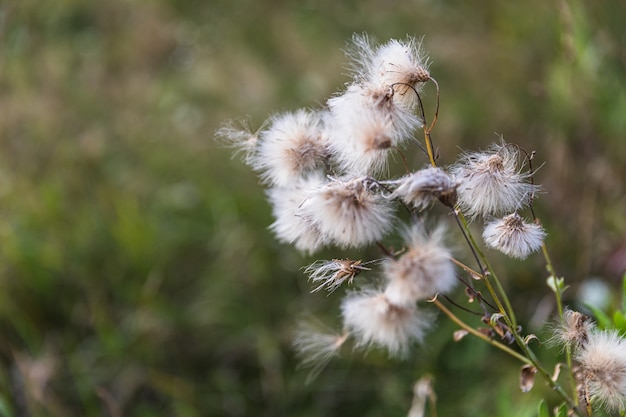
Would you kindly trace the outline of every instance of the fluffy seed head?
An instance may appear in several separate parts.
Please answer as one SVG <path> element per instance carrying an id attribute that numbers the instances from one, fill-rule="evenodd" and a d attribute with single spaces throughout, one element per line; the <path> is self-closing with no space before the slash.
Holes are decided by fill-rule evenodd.
<path id="1" fill-rule="evenodd" d="M 355 35 L 353 39 L 353 45 L 348 54 L 352 61 L 352 68 L 356 77 L 366 83 L 372 84 L 384 89 L 393 88 L 397 96 L 395 100 L 401 105 L 408 109 L 412 109 L 416 102 L 416 96 L 411 87 L 419 89 L 419 85 L 431 79 L 428 70 L 428 60 L 421 48 L 421 43 L 414 38 L 409 37 L 405 40 L 391 40 L 384 44 L 375 47 L 368 37 L 363 35 Z"/>
<path id="2" fill-rule="evenodd" d="M 294 244 L 296 248 L 304 252 L 313 253 L 327 243 L 320 229 L 307 213 L 307 209 L 310 204 L 308 200 L 309 192 L 322 186 L 325 182 L 322 176 L 314 175 L 298 181 L 293 187 L 275 187 L 267 190 L 268 199 L 272 206 L 275 220 L 270 228 L 281 242 Z"/>
<path id="3" fill-rule="evenodd" d="M 542 227 L 538 224 L 525 222 L 523 218 L 517 213 L 513 213 L 501 219 L 497 219 L 488 223 L 483 232 L 483 239 L 488 246 L 514 258 L 524 259 L 531 253 L 540 249 L 546 234 Z"/>
<path id="4" fill-rule="evenodd" d="M 575 349 L 582 347 L 587 342 L 590 333 L 595 327 L 590 318 L 576 311 L 566 309 L 563 314 L 563 320 L 556 328 L 553 336 L 551 339 L 551 343 L 570 346 Z"/>
<path id="5" fill-rule="evenodd" d="M 359 177 L 348 181 L 335 180 L 310 192 L 307 201 L 307 206 L 302 210 L 306 217 L 311 219 L 321 233 L 325 240 L 333 242 L 342 248 L 363 246 L 379 240 L 391 229 L 393 220 L 393 208 L 390 202 L 375 192 L 375 186 L 369 177 Z"/>
<path id="6" fill-rule="evenodd" d="M 319 289 L 325 288 L 330 292 L 332 292 L 341 286 L 345 282 L 351 284 L 354 278 L 363 271 L 371 270 L 366 267 L 361 260 L 339 259 L 331 260 L 319 260 L 307 266 L 304 272 L 309 275 L 309 279 L 318 286 L 311 291 L 314 292 L 321 290 Z"/>
<path id="7" fill-rule="evenodd" d="M 397 305 L 410 306 L 421 300 L 431 297 L 438 293 L 445 293 L 451 290 L 457 281 L 449 250 L 444 246 L 443 241 L 445 229 L 440 227 L 430 234 L 426 233 L 423 227 L 415 226 L 406 233 L 408 251 L 398 258 L 385 261 L 384 266 L 384 274 L 387 280 L 387 285 L 384 292 L 388 300 Z"/>
<path id="8" fill-rule="evenodd" d="M 594 331 L 589 334 L 589 338 L 585 345 L 576 353 L 575 358 L 581 365 L 583 380 L 583 386 L 587 397 L 612 411 L 624 411 L 626 404 L 626 339 L 622 337 L 615 331 Z"/>
<path id="9" fill-rule="evenodd" d="M 392 98 L 391 89 L 377 89 L 361 84 L 352 84 L 342 94 L 328 100 L 329 116 L 326 120 L 329 144 L 329 148 L 336 163 L 342 172 L 352 175 L 373 175 L 379 173 L 386 167 L 387 157 L 390 150 L 401 145 L 404 141 L 411 137 L 414 130 L 422 125 L 421 121 L 411 112 L 396 105 Z"/>
<path id="10" fill-rule="evenodd" d="M 322 118 L 320 113 L 303 110 L 299 110 L 295 112 L 277 115 L 271 118 L 269 127 L 261 132 L 258 151 L 254 159 L 254 168 L 260 172 L 263 179 L 274 186 L 287 187 L 298 179 L 303 177 L 315 171 L 321 171 L 324 167 L 324 162 L 328 155 L 327 144 L 327 138 L 323 130 Z"/>
<path id="11" fill-rule="evenodd" d="M 415 306 L 399 306 L 391 303 L 383 293 L 375 290 L 368 290 L 351 294 L 342 301 L 342 315 L 345 327 L 353 334 L 357 341 L 357 346 L 371 347 L 373 346 L 386 348 L 391 355 L 396 356 L 406 355 L 412 342 L 422 340 L 425 331 L 428 327 L 430 322 L 429 318 L 419 313 Z"/>
<path id="12" fill-rule="evenodd" d="M 442 169 L 438 167 L 430 167 L 417 171 L 397 180 L 384 182 L 397 187 L 388 198 L 399 198 L 404 202 L 420 210 L 427 208 L 433 200 L 440 199 L 445 199 L 448 205 L 454 205 L 453 201 L 456 199 L 456 184 L 453 178 Z"/>
<path id="13" fill-rule="evenodd" d="M 452 167 L 451 172 L 459 184 L 457 189 L 459 206 L 468 216 L 474 218 L 478 216 L 499 215 L 517 210 L 527 204 L 530 197 L 539 191 L 539 187 L 528 182 L 531 173 L 522 171 L 524 164 L 520 162 L 520 151 L 516 147 L 502 143 L 493 145 L 487 152 L 468 153 L 462 156 L 461 161 Z"/>

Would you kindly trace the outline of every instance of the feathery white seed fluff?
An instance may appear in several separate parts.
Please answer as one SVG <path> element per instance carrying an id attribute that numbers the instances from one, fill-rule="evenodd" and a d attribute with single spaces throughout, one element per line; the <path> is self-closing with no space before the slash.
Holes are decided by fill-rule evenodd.
<path id="1" fill-rule="evenodd" d="M 387 181 L 383 183 L 397 187 L 387 198 L 400 198 L 403 202 L 416 208 L 422 210 L 428 207 L 432 201 L 444 196 L 453 194 L 456 190 L 456 181 L 440 167 L 429 167 L 407 175 L 397 180 Z"/>
<path id="2" fill-rule="evenodd" d="M 320 260 L 316 261 L 305 268 L 304 272 L 309 275 L 309 279 L 316 287 L 310 292 L 316 292 L 323 288 L 327 289 L 329 292 L 333 292 L 345 282 L 351 284 L 355 276 L 364 271 L 371 270 L 367 267 L 360 260 L 340 259 L 334 259 L 332 260 Z"/>
<path id="3" fill-rule="evenodd" d="M 326 120 L 330 151 L 340 170 L 346 174 L 359 175 L 372 175 L 380 173 L 386 167 L 387 157 L 390 150 L 401 145 L 412 136 L 414 130 L 422 126 L 420 119 L 414 113 L 397 106 L 394 101 L 389 89 L 377 90 L 365 85 L 356 83 L 349 86 L 345 92 L 328 100 L 329 116 Z"/>
<path id="4" fill-rule="evenodd" d="M 451 254 L 444 244 L 445 227 L 441 226 L 437 227 L 431 234 L 426 233 L 423 226 L 415 225 L 404 234 L 409 249 L 397 259 L 389 259 L 384 262 L 384 275 L 387 281 L 384 293 L 388 300 L 397 305 L 414 305 L 417 301 L 433 297 L 436 293 L 448 293 L 455 285 L 457 280 Z"/>
<path id="5" fill-rule="evenodd" d="M 488 246 L 514 258 L 524 259 L 531 253 L 540 249 L 546 236 L 544 229 L 538 224 L 525 222 L 523 218 L 517 213 L 513 213 L 502 218 L 491 221 L 485 226 L 483 233 L 483 239 Z"/>
<path id="6" fill-rule="evenodd" d="M 306 205 L 300 211 L 305 217 L 313 222 L 321 234 L 324 241 L 332 242 L 343 248 L 352 247 L 361 247 L 379 240 L 391 230 L 394 217 L 394 209 L 391 203 L 374 190 L 374 185 L 369 177 L 358 177 L 350 180 L 334 180 L 309 192 Z"/>
<path id="7" fill-rule="evenodd" d="M 297 179 L 305 176 L 315 171 L 323 171 L 328 154 L 326 137 L 323 126 L 323 113 L 310 111 L 301 109 L 295 112 L 283 113 L 271 118 L 267 129 L 261 131 L 258 149 L 254 159 L 254 168 L 261 173 L 262 179 L 274 186 L 284 187 L 294 183 Z"/>
<path id="8" fill-rule="evenodd" d="M 571 348 L 576 349 L 582 346 L 587 342 L 589 335 L 595 328 L 595 323 L 588 317 L 576 311 L 567 309 L 563 313 L 563 319 L 554 330 L 554 334 L 549 341 L 550 344 L 559 345 L 565 345 Z"/>
<path id="9" fill-rule="evenodd" d="M 613 412 L 622 411 L 626 408 L 626 339 L 615 330 L 597 330 L 591 332 L 587 341 L 582 348 L 575 353 L 575 359 L 580 363 L 583 374 L 583 386 L 587 392 L 587 397 L 605 407 Z"/>
<path id="10" fill-rule="evenodd" d="M 532 174 L 528 172 L 522 172 L 525 163 L 520 163 L 520 151 L 516 147 L 502 143 L 494 144 L 487 152 L 475 152 L 462 155 L 461 160 L 452 167 L 450 172 L 458 183 L 458 205 L 465 214 L 472 218 L 480 216 L 499 215 L 515 211 L 528 204 L 529 198 L 541 188 L 528 182 Z"/>
<path id="11" fill-rule="evenodd" d="M 353 39 L 352 48 L 348 50 L 348 55 L 352 61 L 352 68 L 356 78 L 366 83 L 372 84 L 384 89 L 393 87 L 397 103 L 408 109 L 413 109 L 417 101 L 416 95 L 412 88 L 419 90 L 420 84 L 428 80 L 430 76 L 428 69 L 428 60 L 421 48 L 421 43 L 414 38 L 408 36 L 406 40 L 397 40 L 393 39 L 382 45 L 375 46 L 366 35 L 355 35 Z"/>
<path id="12" fill-rule="evenodd" d="M 307 379 L 307 383 L 319 374 L 332 358 L 338 356 L 341 348 L 348 338 L 348 333 L 335 333 L 327 331 L 322 331 L 315 326 L 309 323 L 300 323 L 295 336 L 293 343 L 294 348 L 301 361 L 301 366 L 312 367 Z"/>
<path id="13" fill-rule="evenodd" d="M 253 133 L 243 122 L 239 123 L 233 121 L 229 121 L 216 131 L 216 137 L 226 146 L 235 150 L 234 153 L 235 156 L 241 154 L 243 155 L 243 161 L 249 166 L 254 167 L 255 155 L 258 143 L 258 137 L 257 133 Z"/>
<path id="14" fill-rule="evenodd" d="M 267 190 L 268 199 L 272 206 L 275 220 L 270 227 L 280 242 L 293 243 L 298 250 L 311 254 L 327 243 L 320 229 L 306 212 L 309 204 L 308 197 L 310 191 L 320 187 L 325 183 L 325 179 L 318 175 L 313 175 L 298 181 L 293 187 L 275 187 Z"/>
<path id="15" fill-rule="evenodd" d="M 416 306 L 400 306 L 392 304 L 382 292 L 370 289 L 348 295 L 342 302 L 342 316 L 344 324 L 355 338 L 357 347 L 381 347 L 387 349 L 391 356 L 405 356 L 408 352 L 411 343 L 421 341 L 426 330 L 430 323 L 430 318 L 417 310 Z"/>

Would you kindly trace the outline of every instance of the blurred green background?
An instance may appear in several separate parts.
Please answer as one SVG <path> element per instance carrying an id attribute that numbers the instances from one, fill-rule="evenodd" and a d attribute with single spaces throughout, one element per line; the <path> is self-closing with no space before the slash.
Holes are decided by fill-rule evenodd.
<path id="1" fill-rule="evenodd" d="M 422 35 L 432 61 L 431 72 L 441 85 L 441 115 L 433 136 L 443 163 L 452 163 L 461 149 L 485 148 L 500 135 L 536 153 L 537 181 L 545 187 L 535 209 L 547 228 L 555 265 L 573 287 L 567 294 L 574 304 L 577 284 L 596 276 L 615 289 L 626 266 L 626 3 L 622 1 L 504 0 L 477 3 L 454 0 L 364 1 L 184 0 L 35 1 L 0 1 L 0 416 L 405 416 L 411 404 L 413 382 L 424 374 L 433 374 L 440 416 L 530 416 L 546 388 L 540 382 L 529 395 L 518 392 L 518 363 L 473 339 L 451 342 L 453 326 L 442 317 L 426 340 L 407 361 L 389 360 L 383 352 L 345 352 L 308 386 L 306 370 L 299 370 L 289 343 L 298 317 L 310 314 L 335 327 L 341 292 L 329 297 L 309 293 L 310 288 L 299 268 L 313 260 L 274 240 L 267 227 L 273 221 L 256 175 L 212 139 L 223 120 L 246 117 L 255 129 L 273 112 L 320 105 L 347 81 L 343 49 L 353 33 L 366 32 L 380 40 Z M 490 252 L 513 294 L 520 321 L 542 336 L 541 325 L 551 315 L 542 262 L 538 255 L 520 264 Z M 434 90 L 427 89 L 426 103 L 432 110 Z M 331 249 L 319 257 L 343 256 Z"/>

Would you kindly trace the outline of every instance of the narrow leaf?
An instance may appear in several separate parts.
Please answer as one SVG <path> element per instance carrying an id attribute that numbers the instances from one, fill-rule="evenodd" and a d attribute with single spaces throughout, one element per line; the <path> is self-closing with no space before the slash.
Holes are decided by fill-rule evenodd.
<path id="1" fill-rule="evenodd" d="M 566 403 L 562 403 L 558 408 L 555 413 L 555 417 L 568 417 L 568 408 Z"/>
<path id="2" fill-rule="evenodd" d="M 626 331 L 626 317 L 623 315 L 625 314 L 620 311 L 615 311 L 614 315 L 613 316 L 613 323 L 615 327 L 616 328 L 623 332 L 624 331 Z"/>
<path id="3" fill-rule="evenodd" d="M 600 328 L 603 329 L 611 328 L 612 326 L 612 321 L 610 317 L 601 310 L 598 308 L 588 304 L 585 304 L 585 308 L 586 306 L 592 312 L 595 317 Z"/>
<path id="4" fill-rule="evenodd" d="M 550 417 L 549 409 L 547 405 L 543 399 L 539 402 L 538 411 L 538 417 Z"/>

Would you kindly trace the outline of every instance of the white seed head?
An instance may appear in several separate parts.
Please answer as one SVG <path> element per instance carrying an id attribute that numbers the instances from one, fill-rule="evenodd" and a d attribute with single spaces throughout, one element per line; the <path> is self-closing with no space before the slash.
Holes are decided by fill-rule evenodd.
<path id="1" fill-rule="evenodd" d="M 261 131 L 257 154 L 254 159 L 254 168 L 260 172 L 263 179 L 271 185 L 283 187 L 291 185 L 300 178 L 306 176 L 315 171 L 323 171 L 325 160 L 328 156 L 327 141 L 322 122 L 323 118 L 321 113 L 303 110 L 299 110 L 292 113 L 279 114 L 271 118 L 267 129 Z"/>
<path id="2" fill-rule="evenodd" d="M 429 326 L 430 318 L 417 310 L 415 306 L 400 306 L 392 304 L 382 292 L 374 290 L 364 290 L 366 291 L 352 293 L 343 300 L 341 308 L 344 325 L 356 337 L 358 347 L 381 347 L 387 349 L 391 356 L 405 356 L 412 342 L 421 341 L 426 330 Z"/>
<path id="3" fill-rule="evenodd" d="M 343 248 L 352 247 L 360 247 L 380 240 L 392 227 L 394 216 L 394 210 L 390 202 L 374 191 L 371 179 L 364 177 L 359 177 L 348 181 L 334 180 L 309 192 L 306 205 L 302 210 L 303 215 L 314 223 L 325 241 L 330 241 Z"/>
<path id="4" fill-rule="evenodd" d="M 340 259 L 334 259 L 332 260 L 320 260 L 316 261 L 305 268 L 304 272 L 309 275 L 309 278 L 316 286 L 311 292 L 316 292 L 323 288 L 327 289 L 330 293 L 334 291 L 346 282 L 350 284 L 357 275 L 364 271 L 371 270 L 367 267 L 360 260 Z"/>
<path id="5" fill-rule="evenodd" d="M 520 151 L 515 147 L 502 143 L 493 145 L 487 152 L 477 152 L 464 154 L 459 162 L 451 167 L 451 173 L 459 184 L 457 189 L 458 197 L 458 204 L 465 214 L 472 218 L 479 216 L 498 215 L 515 211 L 528 204 L 529 198 L 541 188 L 528 182 L 531 173 L 522 171 L 525 165 L 520 162 Z"/>
<path id="6" fill-rule="evenodd" d="M 393 39 L 382 45 L 374 46 L 368 37 L 363 35 L 355 35 L 353 39 L 353 46 L 348 52 L 349 57 L 352 58 L 352 68 L 357 78 L 367 83 L 372 84 L 384 89 L 393 88 L 397 96 L 393 98 L 400 105 L 408 109 L 412 109 L 416 103 L 417 97 L 411 87 L 419 88 L 420 84 L 430 79 L 430 75 L 428 71 L 428 60 L 421 48 L 421 43 L 414 38 L 408 36 L 406 40 L 397 40 Z"/>
<path id="7" fill-rule="evenodd" d="M 275 220 L 270 228 L 281 242 L 294 244 L 296 248 L 304 252 L 313 253 L 327 243 L 320 229 L 307 213 L 307 208 L 310 204 L 308 197 L 310 191 L 323 185 L 325 181 L 323 177 L 314 175 L 298 181 L 293 187 L 277 187 L 268 189 L 267 194 L 272 207 Z"/>
<path id="8" fill-rule="evenodd" d="M 501 219 L 497 219 L 487 223 L 483 232 L 483 239 L 488 246 L 514 258 L 524 259 L 531 253 L 540 249 L 546 236 L 544 229 L 538 224 L 525 222 L 523 218 L 517 213 L 513 213 Z"/>
<path id="9" fill-rule="evenodd" d="M 433 201 L 440 198 L 450 196 L 452 201 L 456 192 L 456 183 L 453 178 L 442 169 L 438 167 L 428 167 L 403 177 L 397 180 L 383 182 L 396 187 L 394 191 L 387 198 L 399 198 L 404 202 L 420 210 L 427 208 Z"/>
<path id="10" fill-rule="evenodd" d="M 398 305 L 413 305 L 419 300 L 430 298 L 438 293 L 447 293 L 453 288 L 457 281 L 450 251 L 443 244 L 445 229 L 441 226 L 432 233 L 428 235 L 422 226 L 416 225 L 407 231 L 406 236 L 408 250 L 397 259 L 389 259 L 384 262 L 384 273 L 387 283 L 384 293 L 389 301 Z"/>
<path id="11" fill-rule="evenodd" d="M 583 346 L 587 341 L 591 332 L 595 329 L 595 325 L 590 319 L 590 318 L 574 310 L 566 309 L 563 314 L 563 320 L 558 324 L 554 330 L 554 334 L 550 340 L 550 344 L 565 345 L 571 347 L 569 348 L 577 349 Z"/>
<path id="12" fill-rule="evenodd" d="M 616 330 L 608 331 L 594 331 L 589 334 L 588 340 L 580 350 L 576 352 L 575 358 L 581 365 L 584 388 L 588 397 L 592 402 L 596 401 L 601 405 L 613 412 L 618 411 L 624 412 L 626 404 L 626 339 L 618 334 Z"/>
<path id="13" fill-rule="evenodd" d="M 375 89 L 363 84 L 354 84 L 349 86 L 345 92 L 328 100 L 329 114 L 327 121 L 327 130 L 330 150 L 335 161 L 341 171 L 347 174 L 356 175 L 372 175 L 380 173 L 386 167 L 387 157 L 391 149 L 399 146 L 412 136 L 412 132 L 423 124 L 415 114 L 396 105 L 391 98 L 389 89 Z"/>

